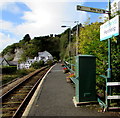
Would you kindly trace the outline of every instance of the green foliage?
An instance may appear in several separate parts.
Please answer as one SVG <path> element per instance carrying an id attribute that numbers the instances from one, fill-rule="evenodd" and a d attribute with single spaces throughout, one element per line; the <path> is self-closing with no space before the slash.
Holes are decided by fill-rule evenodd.
<path id="1" fill-rule="evenodd" d="M 23 50 L 23 54 L 21 56 L 21 60 L 20 58 L 19 62 L 23 62 L 26 61 L 27 58 L 30 57 L 28 58 L 33 58 L 38 55 L 38 52 L 45 51 L 45 50 L 51 53 L 53 57 L 54 57 L 58 60 L 59 60 L 60 46 L 60 35 L 55 35 L 55 37 L 51 36 L 50 38 L 50 36 L 46 36 L 36 37 L 35 38 L 31 40 L 30 36 L 28 35 L 30 34 L 26 34 L 23 38 L 23 39 L 18 42 L 20 43 L 16 43 L 9 46 L 5 48 L 2 52 L 2 54 L 3 56 L 8 53 L 11 54 L 15 54 L 15 49 L 17 48 L 21 48 Z M 15 57 L 10 57 L 9 60 L 11 60 Z"/>
<path id="2" fill-rule="evenodd" d="M 28 74 L 28 71 L 25 69 L 21 69 L 17 71 L 17 74 L 20 76 L 18 77 L 22 77 Z"/>
<path id="3" fill-rule="evenodd" d="M 20 48 L 21 47 L 23 47 L 29 43 L 31 39 L 29 35 L 30 34 L 26 34 L 23 38 L 23 39 L 19 41 Z"/>
<path id="4" fill-rule="evenodd" d="M 69 37 L 69 29 L 67 30 L 61 35 L 60 42 L 60 58 L 63 59 L 64 59 L 65 56 L 67 52 L 67 49 L 69 41 L 68 39 L 69 39 L 68 35 Z"/>
<path id="5" fill-rule="evenodd" d="M 6 47 L 2 52 L 2 55 L 4 55 L 8 53 L 8 52 L 14 54 L 14 51 L 17 45 L 17 43 L 15 43 L 11 45 Z"/>
<path id="6" fill-rule="evenodd" d="M 5 73 L 7 74 L 3 73 L 2 77 L 2 81 L 0 81 L 0 84 L 5 84 L 15 79 L 15 78 L 19 78 L 24 76 L 36 70 L 32 68 L 28 69 L 25 69 L 17 70 L 12 73 Z"/>
<path id="7" fill-rule="evenodd" d="M 80 30 L 79 43 L 79 53 L 81 54 L 85 54 L 92 55 L 96 56 L 96 63 L 97 65 L 96 70 L 98 75 L 106 75 L 107 73 L 107 68 L 108 64 L 107 66 L 108 62 L 107 64 L 108 56 L 107 58 L 108 54 L 108 50 L 107 46 L 108 44 L 107 40 L 103 41 L 100 41 L 100 27 L 101 23 L 95 22 L 97 23 L 94 23 L 90 25 L 88 25 Z M 113 74 L 112 77 L 112 81 L 119 81 L 120 75 L 120 70 L 119 72 L 120 62 L 119 64 L 120 56 L 119 58 L 120 52 L 120 43 L 119 39 L 112 39 L 111 45 L 112 47 L 112 70 Z M 99 90 L 102 89 L 104 90 L 105 88 L 105 79 L 102 78 L 97 76 L 97 83 Z"/>
<path id="8" fill-rule="evenodd" d="M 79 36 L 78 47 L 79 54 L 85 54 L 92 55 L 96 56 L 96 65 L 97 83 L 97 88 L 98 92 L 102 92 L 103 93 L 105 89 L 105 79 L 98 76 L 99 75 L 107 75 L 108 61 L 108 42 L 107 40 L 103 41 L 100 41 L 100 25 L 102 25 L 102 23 L 97 23 L 99 22 L 93 23 L 89 25 L 89 18 L 88 20 L 85 24 L 85 27 L 80 28 Z M 120 61 L 119 63 L 120 57 L 120 37 L 114 37 L 110 40 L 112 41 L 111 44 L 112 50 L 111 48 L 112 54 L 112 81 L 120 81 L 120 70 L 119 72 L 120 66 Z M 74 56 L 75 44 L 74 40 L 69 44 L 68 43 L 68 32 L 66 31 L 61 35 L 60 42 L 60 46 L 61 46 L 60 50 L 61 50 L 60 54 L 61 58 L 66 60 L 66 61 L 70 62 L 69 49 L 70 51 L 71 51 L 71 55 Z M 71 61 L 74 65 L 75 61 L 74 58 L 73 57 Z M 70 50 L 69 47 L 70 45 L 71 49 Z M 75 36 L 72 37 L 75 38 Z"/>
<path id="9" fill-rule="evenodd" d="M 44 36 L 42 37 L 36 37 L 32 40 L 28 42 L 30 43 L 26 44 L 27 45 L 23 48 L 24 50 L 24 54 L 23 52 L 21 61 L 25 61 L 28 57 L 31 58 L 35 58 L 33 57 L 37 56 L 38 52 L 45 51 L 45 50 L 49 52 L 55 57 L 58 59 L 59 59 L 59 51 L 60 53 L 59 46 L 59 37 L 54 37 Z"/>
<path id="10" fill-rule="evenodd" d="M 16 71 L 18 72 L 14 73 L 18 76 L 16 77 L 22 77 L 36 70 L 33 68 L 29 68 L 31 69 L 20 69 Z"/>
<path id="11" fill-rule="evenodd" d="M 40 62 L 35 61 L 35 62 L 31 64 L 31 67 L 35 68 L 33 69 L 38 69 L 43 66 L 44 66 L 44 61 L 42 60 L 38 61 Z"/>
<path id="12" fill-rule="evenodd" d="M 18 75 L 10 74 L 11 75 L 6 74 L 8 75 L 3 75 L 2 78 L 2 83 L 0 80 L 0 84 L 5 84 L 9 82 L 18 77 Z"/>
<path id="13" fill-rule="evenodd" d="M 111 47 L 111 52 L 112 56 L 111 54 L 112 62 L 112 74 L 113 72 L 112 80 L 115 81 L 120 81 L 120 37 L 115 37 L 117 38 L 113 37 L 111 41 L 112 45 L 111 44 L 112 49 Z"/>
<path id="14" fill-rule="evenodd" d="M 46 64 L 51 66 L 52 64 L 53 66 L 53 61 L 52 60 L 48 60 Z"/>

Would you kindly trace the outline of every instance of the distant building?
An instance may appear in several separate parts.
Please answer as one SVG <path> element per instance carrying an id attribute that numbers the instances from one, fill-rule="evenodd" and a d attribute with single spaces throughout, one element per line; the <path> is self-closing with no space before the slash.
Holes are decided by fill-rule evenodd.
<path id="1" fill-rule="evenodd" d="M 45 51 L 43 52 L 38 52 L 38 61 L 43 60 L 45 63 L 49 60 L 53 60 L 53 57 L 49 52 Z"/>
<path id="2" fill-rule="evenodd" d="M 21 63 L 17 65 L 17 69 L 24 69 L 22 68 L 29 69 L 31 65 L 31 64 L 35 62 L 35 60 L 33 59 L 29 59 L 25 62 Z"/>
<path id="3" fill-rule="evenodd" d="M 5 66 L 10 66 L 10 63 L 4 58 L 0 57 L 0 67 Z"/>
<path id="4" fill-rule="evenodd" d="M 35 62 L 35 61 L 40 62 L 38 61 L 43 60 L 46 64 L 48 60 L 53 60 L 53 57 L 49 52 L 45 51 L 43 52 L 38 52 L 38 57 L 34 57 L 34 59 L 28 59 L 26 62 L 18 64 L 17 68 L 20 69 L 24 69 L 22 68 L 29 69 L 31 65 L 31 64 Z"/>

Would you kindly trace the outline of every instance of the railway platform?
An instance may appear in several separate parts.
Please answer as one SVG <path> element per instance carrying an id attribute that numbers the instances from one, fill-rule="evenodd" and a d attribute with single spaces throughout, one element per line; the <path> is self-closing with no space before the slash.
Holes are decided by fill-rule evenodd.
<path id="1" fill-rule="evenodd" d="M 59 63 L 55 65 L 46 76 L 44 79 L 43 83 L 39 86 L 41 87 L 37 89 L 37 91 L 36 95 L 34 95 L 32 100 L 28 105 L 23 115 L 25 118 L 25 116 L 29 118 L 31 116 L 52 116 L 99 116 L 107 118 L 108 117 L 112 115 L 108 113 L 104 113 L 98 112 L 98 108 L 96 107 L 99 105 L 92 105 L 95 107 L 90 107 L 90 105 L 87 105 L 79 107 L 75 107 L 73 102 L 72 99 L 75 93 L 74 88 L 72 84 L 66 82 L 66 74 L 64 74 L 62 68 L 60 64 Z"/>

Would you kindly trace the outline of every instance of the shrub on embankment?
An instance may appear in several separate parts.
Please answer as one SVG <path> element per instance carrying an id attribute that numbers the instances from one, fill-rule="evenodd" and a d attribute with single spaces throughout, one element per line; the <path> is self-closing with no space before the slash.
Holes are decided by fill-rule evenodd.
<path id="1" fill-rule="evenodd" d="M 5 84 L 17 78 L 20 78 L 36 70 L 32 68 L 29 69 L 25 69 L 17 70 L 12 73 L 2 73 L 3 75 L 2 76 L 2 80 L 0 81 L 0 85 Z"/>

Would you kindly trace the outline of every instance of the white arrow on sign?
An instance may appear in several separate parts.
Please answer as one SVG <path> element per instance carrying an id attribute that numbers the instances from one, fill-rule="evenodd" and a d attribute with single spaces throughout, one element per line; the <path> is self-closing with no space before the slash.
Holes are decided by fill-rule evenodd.
<path id="1" fill-rule="evenodd" d="M 85 11 L 89 12 L 100 13 L 106 13 L 109 12 L 103 9 L 99 9 L 97 8 L 88 7 L 77 5 L 77 10 Z"/>

